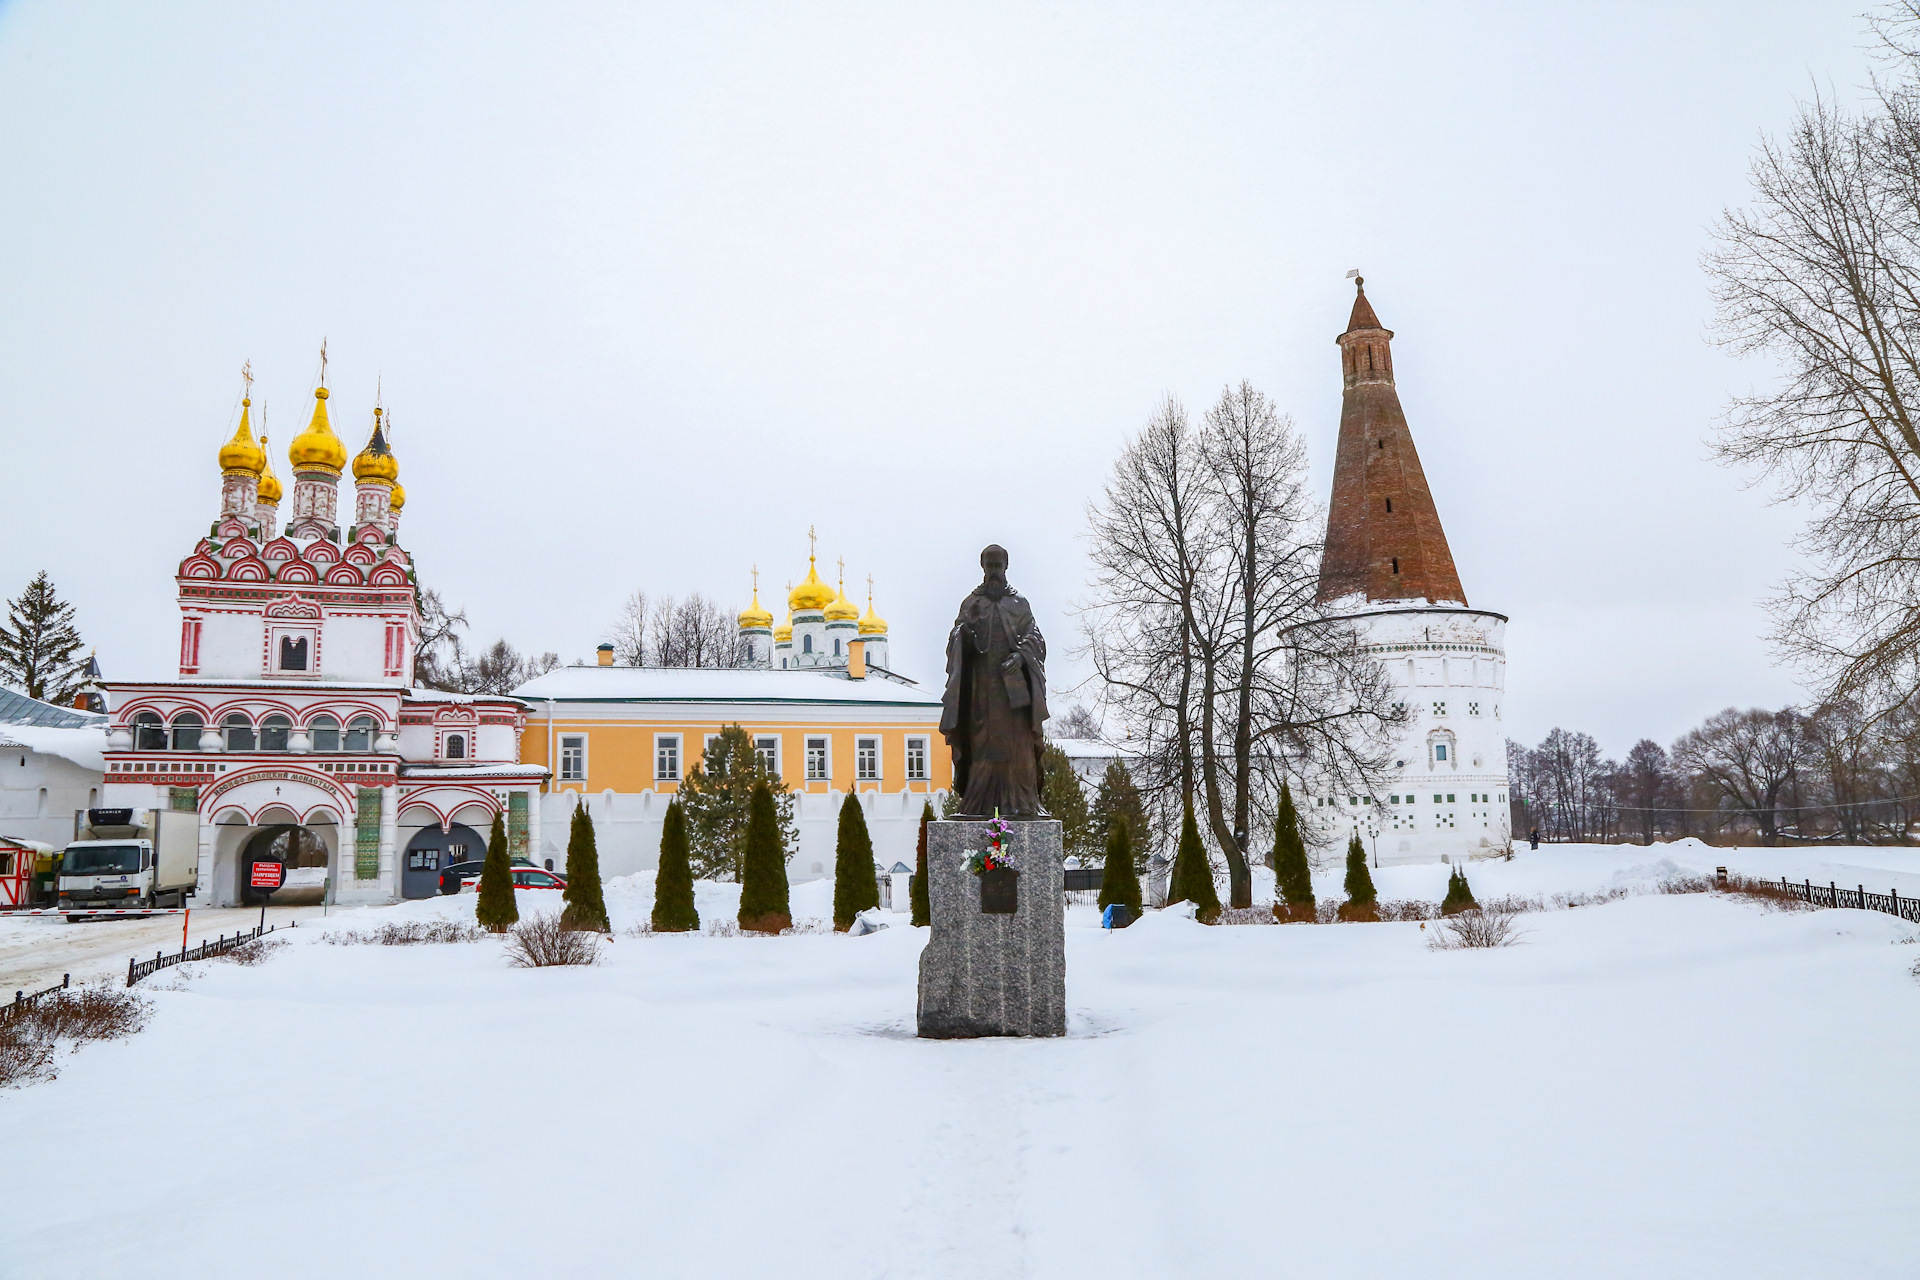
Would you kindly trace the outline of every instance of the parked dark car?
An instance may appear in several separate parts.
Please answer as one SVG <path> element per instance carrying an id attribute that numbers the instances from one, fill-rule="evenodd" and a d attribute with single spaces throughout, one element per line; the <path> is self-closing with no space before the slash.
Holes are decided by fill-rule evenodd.
<path id="1" fill-rule="evenodd" d="M 445 896 L 459 893 L 463 878 L 479 876 L 484 866 L 484 860 L 471 860 L 448 865 L 440 871 L 439 892 Z M 536 866 L 531 860 L 524 858 L 511 858 L 510 864 L 515 870 Z"/>

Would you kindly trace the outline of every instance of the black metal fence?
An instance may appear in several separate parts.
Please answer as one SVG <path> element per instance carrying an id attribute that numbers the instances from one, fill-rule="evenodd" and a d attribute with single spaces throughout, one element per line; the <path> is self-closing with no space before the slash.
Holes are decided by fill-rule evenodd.
<path id="1" fill-rule="evenodd" d="M 228 936 L 223 934 L 216 940 L 203 942 L 195 947 L 185 947 L 177 954 L 157 953 L 152 961 L 130 959 L 127 980 L 129 987 L 162 969 L 183 963 L 216 957 L 252 942 L 275 930 L 278 925 L 268 925 Z"/>
<path id="2" fill-rule="evenodd" d="M 1801 885 L 1793 885 L 1782 876 L 1781 882 L 1782 890 L 1817 907 L 1861 909 L 1892 914 L 1911 923 L 1920 924 L 1920 899 L 1912 896 L 1903 897 L 1893 890 L 1886 894 L 1870 893 L 1862 885 L 1851 891 L 1840 889 L 1832 881 L 1825 888 L 1804 880 Z"/>
<path id="3" fill-rule="evenodd" d="M 0 1006 L 0 1024 L 21 1015 L 33 1006 L 35 1002 L 49 995 L 67 990 L 70 985 L 70 974 L 63 974 L 62 983 L 38 992 L 29 994 L 22 990 L 17 990 L 13 1001 Z"/>
<path id="4" fill-rule="evenodd" d="M 1069 868 L 1064 871 L 1064 888 L 1068 893 L 1092 891 L 1097 893 L 1103 886 L 1104 868 Z"/>

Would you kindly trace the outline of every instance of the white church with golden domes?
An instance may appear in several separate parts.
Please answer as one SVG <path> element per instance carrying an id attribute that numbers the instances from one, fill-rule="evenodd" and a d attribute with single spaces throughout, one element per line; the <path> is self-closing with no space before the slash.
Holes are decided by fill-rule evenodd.
<path id="1" fill-rule="evenodd" d="M 219 516 L 179 565 L 176 575 L 180 628 L 178 672 L 171 680 L 101 682 L 110 702 L 102 805 L 109 808 L 162 808 L 196 813 L 201 841 L 195 905 L 218 906 L 252 900 L 251 867 L 265 860 L 285 865 L 288 885 L 343 902 L 376 902 L 438 894 L 441 867 L 484 853 L 485 833 L 499 815 L 513 853 L 530 855 L 543 847 L 540 816 L 547 769 L 519 762 L 526 705 L 515 699 L 413 688 L 413 656 L 421 634 L 416 571 L 396 532 L 405 498 L 384 410 L 375 405 L 367 444 L 353 458 L 329 422 L 329 390 L 316 387 L 311 421 L 287 448 L 294 489 L 284 531 L 278 527 L 283 493 L 263 439 L 252 436 L 248 395 L 231 438 L 219 450 Z M 340 480 L 350 464 L 354 487 L 351 518 L 339 519 Z"/>

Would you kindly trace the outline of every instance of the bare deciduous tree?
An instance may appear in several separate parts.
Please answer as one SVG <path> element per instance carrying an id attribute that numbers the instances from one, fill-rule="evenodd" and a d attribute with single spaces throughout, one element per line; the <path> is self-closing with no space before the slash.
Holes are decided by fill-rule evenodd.
<path id="1" fill-rule="evenodd" d="M 1364 780 L 1368 791 L 1385 766 L 1386 730 L 1395 720 L 1387 678 L 1353 627 L 1318 605 L 1317 513 L 1305 492 L 1305 449 L 1291 423 L 1246 382 L 1225 390 L 1200 431 L 1193 430 L 1177 401 L 1168 398 L 1126 449 L 1091 516 L 1095 599 L 1082 613 L 1086 647 L 1103 684 L 1103 697 L 1148 727 L 1148 782 L 1179 804 L 1191 797 L 1228 869 L 1230 905 L 1251 906 L 1250 850 L 1286 776 Z"/>
<path id="2" fill-rule="evenodd" d="M 628 666 L 725 668 L 742 666 L 748 659 L 748 650 L 740 640 L 734 614 L 696 592 L 680 602 L 670 595 L 653 600 L 643 591 L 634 591 L 622 604 L 609 632 L 617 663 Z"/>
<path id="3" fill-rule="evenodd" d="M 1880 30 L 1897 68 L 1869 110 L 1855 115 L 1818 99 L 1803 106 L 1785 137 L 1765 140 L 1751 166 L 1751 206 L 1724 213 L 1717 228 L 1718 248 L 1705 259 L 1716 297 L 1719 340 L 1734 351 L 1769 356 L 1784 373 L 1774 390 L 1734 401 L 1718 444 L 1721 456 L 1774 483 L 1781 498 L 1805 503 L 1816 512 L 1801 535 L 1808 562 L 1774 603 L 1777 643 L 1822 684 L 1829 698 L 1850 698 L 1872 707 L 1891 707 L 1920 691 L 1920 367 L 1920 84 L 1910 40 L 1916 8 L 1905 3 Z"/>
<path id="4" fill-rule="evenodd" d="M 1802 717 L 1792 709 L 1770 712 L 1756 708 L 1743 711 L 1731 707 L 1709 718 L 1674 744 L 1673 763 L 1704 780 L 1733 810 L 1752 816 L 1765 843 L 1772 844 L 1777 836 L 1782 798 L 1800 763 L 1805 738 Z"/>

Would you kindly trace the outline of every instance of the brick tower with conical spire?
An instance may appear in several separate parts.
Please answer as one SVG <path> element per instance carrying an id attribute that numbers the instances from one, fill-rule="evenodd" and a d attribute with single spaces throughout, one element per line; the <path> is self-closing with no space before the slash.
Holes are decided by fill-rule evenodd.
<path id="1" fill-rule="evenodd" d="M 1356 279 L 1357 292 L 1348 328 L 1335 339 L 1342 351 L 1344 390 L 1333 486 L 1318 597 L 1323 603 L 1363 594 L 1367 601 L 1423 600 L 1464 605 L 1467 601 L 1398 396 L 1391 359 L 1392 332 L 1381 325 L 1364 292 L 1364 279 Z"/>
<path id="2" fill-rule="evenodd" d="M 1328 838 L 1344 844 L 1349 832 L 1358 832 L 1377 864 L 1458 861 L 1505 854 L 1511 835 L 1504 723 L 1506 615 L 1470 608 L 1399 399 L 1392 363 L 1393 332 L 1383 327 L 1358 281 L 1348 328 L 1339 335 L 1344 391 L 1318 598 L 1360 629 L 1364 646 L 1381 662 L 1406 719 L 1398 732 L 1383 795 L 1359 795 L 1352 781 L 1327 782 L 1315 788 L 1314 814 Z"/>

